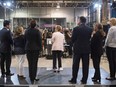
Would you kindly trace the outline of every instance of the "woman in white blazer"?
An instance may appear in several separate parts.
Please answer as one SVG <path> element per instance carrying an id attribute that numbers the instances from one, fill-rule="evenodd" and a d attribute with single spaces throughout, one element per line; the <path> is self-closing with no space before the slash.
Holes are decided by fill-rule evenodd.
<path id="1" fill-rule="evenodd" d="M 64 35 L 60 32 L 62 31 L 62 27 L 60 25 L 56 25 L 58 26 L 55 26 L 55 31 L 52 36 L 52 40 L 51 38 L 52 42 L 52 49 L 53 63 L 53 69 L 55 73 L 57 69 L 57 57 L 58 59 L 58 72 L 60 72 L 60 68 L 62 67 L 61 59 L 62 55 L 62 53 L 64 50 L 64 44 L 63 46 L 64 42 Z"/>
<path id="2" fill-rule="evenodd" d="M 110 22 L 110 26 L 111 26 L 108 32 L 108 33 L 105 44 L 106 48 L 106 54 L 108 59 L 110 72 L 110 77 L 105 78 L 108 80 L 115 80 L 116 79 L 115 75 L 116 77 L 116 18 L 111 18 L 109 22 Z"/>

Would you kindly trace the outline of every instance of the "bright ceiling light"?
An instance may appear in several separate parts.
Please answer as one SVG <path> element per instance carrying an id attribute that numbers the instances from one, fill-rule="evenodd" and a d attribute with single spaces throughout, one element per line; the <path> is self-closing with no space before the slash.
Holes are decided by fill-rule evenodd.
<path id="1" fill-rule="evenodd" d="M 10 7 L 11 5 L 11 3 L 10 2 L 5 3 L 8 4 L 6 5 Z"/>
<path id="2" fill-rule="evenodd" d="M 95 3 L 94 8 L 96 8 L 100 5 L 96 4 Z"/>
<path id="3" fill-rule="evenodd" d="M 11 5 L 11 3 L 9 2 L 4 2 L 3 5 L 6 6 L 10 7 Z"/>
<path id="4" fill-rule="evenodd" d="M 101 8 L 101 5 L 96 3 L 95 5 L 94 3 L 94 8 Z"/>
<path id="5" fill-rule="evenodd" d="M 3 3 L 4 6 L 6 6 L 6 3 Z"/>

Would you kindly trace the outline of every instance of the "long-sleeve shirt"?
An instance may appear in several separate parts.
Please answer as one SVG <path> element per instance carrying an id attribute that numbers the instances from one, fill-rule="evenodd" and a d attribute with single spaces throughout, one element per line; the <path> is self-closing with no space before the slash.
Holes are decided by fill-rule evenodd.
<path id="1" fill-rule="evenodd" d="M 52 39 L 52 51 L 58 51 L 56 50 L 63 51 L 64 51 L 64 40 L 65 42 L 64 35 L 63 34 L 59 32 L 55 32 L 54 34 L 53 32 Z"/>
<path id="2" fill-rule="evenodd" d="M 106 46 L 116 48 L 116 26 L 112 26 L 109 30 L 106 38 L 105 45 Z"/>

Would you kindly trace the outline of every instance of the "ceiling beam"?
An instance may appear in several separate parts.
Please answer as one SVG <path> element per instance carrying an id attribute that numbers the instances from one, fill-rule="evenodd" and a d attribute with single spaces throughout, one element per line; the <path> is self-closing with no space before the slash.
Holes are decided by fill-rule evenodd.
<path id="1" fill-rule="evenodd" d="M 55 2 L 62 3 L 91 3 L 91 1 L 90 0 L 88 1 L 76 1 L 78 0 L 74 1 L 68 1 L 70 0 L 66 1 L 60 1 L 56 0 L 52 1 L 36 1 L 34 0 L 33 3 L 39 3 L 37 2 L 42 3 L 46 3 L 44 2 L 49 3 L 57 3 Z M 24 3 L 31 2 L 29 1 L 24 1 L 24 0 L 20 2 Z"/>

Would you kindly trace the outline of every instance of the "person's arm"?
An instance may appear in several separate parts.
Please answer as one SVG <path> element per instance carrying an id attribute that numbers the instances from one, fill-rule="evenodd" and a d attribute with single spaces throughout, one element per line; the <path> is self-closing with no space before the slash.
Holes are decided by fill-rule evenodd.
<path id="1" fill-rule="evenodd" d="M 113 33 L 113 29 L 111 28 L 110 28 L 107 35 L 105 42 L 105 46 L 109 46 L 107 45 L 111 42 Z"/>
<path id="2" fill-rule="evenodd" d="M 51 42 L 54 43 L 55 37 L 54 32 L 52 35 Z"/>
<path id="3" fill-rule="evenodd" d="M 41 51 L 42 49 L 42 36 L 39 30 L 38 31 L 38 38 L 40 49 Z"/>
<path id="4" fill-rule="evenodd" d="M 77 39 L 77 35 L 76 28 L 74 28 L 72 33 L 71 42 L 73 45 L 74 43 Z"/>
<path id="5" fill-rule="evenodd" d="M 71 38 L 71 34 L 69 33 L 67 33 L 70 38 Z"/>
<path id="6" fill-rule="evenodd" d="M 12 36 L 10 31 L 8 31 L 7 35 L 8 35 L 9 42 L 13 47 L 13 41 Z"/>

